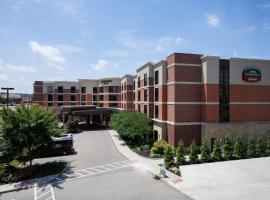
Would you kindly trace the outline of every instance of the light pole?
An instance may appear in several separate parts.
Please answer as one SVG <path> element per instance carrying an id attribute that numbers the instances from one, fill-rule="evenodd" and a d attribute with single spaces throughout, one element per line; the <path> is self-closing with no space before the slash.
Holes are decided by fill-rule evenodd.
<path id="1" fill-rule="evenodd" d="M 10 90 L 14 90 L 14 88 L 3 87 L 0 89 L 5 90 L 6 90 L 7 100 L 6 98 L 7 103 L 6 101 L 7 107 L 8 109 L 9 101 L 9 92 Z"/>

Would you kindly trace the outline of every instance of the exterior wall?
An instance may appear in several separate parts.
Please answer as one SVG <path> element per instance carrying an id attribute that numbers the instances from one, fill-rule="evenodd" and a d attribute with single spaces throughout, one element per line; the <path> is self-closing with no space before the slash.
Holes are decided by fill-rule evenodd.
<path id="1" fill-rule="evenodd" d="M 246 144 L 248 137 L 259 138 L 265 138 L 270 137 L 270 122 L 268 121 L 260 122 L 251 122 L 247 123 L 243 122 L 223 123 L 208 123 L 202 124 L 202 126 L 201 130 L 202 134 L 201 140 L 206 140 L 210 145 L 212 137 L 213 138 L 220 138 L 223 142 L 225 137 L 228 133 L 234 138 L 238 137 L 236 136 L 241 136 Z"/>
<path id="2" fill-rule="evenodd" d="M 128 110 L 132 110 L 134 109 L 133 102 L 133 91 L 134 93 L 133 86 L 133 76 L 131 75 L 125 75 L 121 80 L 121 109 Z"/>

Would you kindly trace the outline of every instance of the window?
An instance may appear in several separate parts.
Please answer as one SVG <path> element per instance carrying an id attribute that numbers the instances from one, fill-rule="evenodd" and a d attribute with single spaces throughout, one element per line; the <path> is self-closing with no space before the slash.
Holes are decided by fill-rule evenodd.
<path id="1" fill-rule="evenodd" d="M 109 95 L 109 101 L 117 101 L 117 95 Z"/>
<path id="2" fill-rule="evenodd" d="M 81 101 L 86 101 L 86 95 L 81 95 Z"/>
<path id="3" fill-rule="evenodd" d="M 121 84 L 121 91 L 123 91 L 123 84 Z"/>
<path id="4" fill-rule="evenodd" d="M 98 106 L 98 103 L 96 102 L 93 103 L 94 106 Z"/>
<path id="5" fill-rule="evenodd" d="M 86 87 L 81 87 L 81 93 L 86 93 Z"/>
<path id="6" fill-rule="evenodd" d="M 134 91 L 133 95 L 133 99 L 135 102 L 135 95 L 136 95 Z"/>
<path id="7" fill-rule="evenodd" d="M 70 101 L 76 101 L 76 95 L 71 95 L 70 97 Z"/>
<path id="8" fill-rule="evenodd" d="M 70 89 L 71 94 L 72 93 L 76 93 L 76 87 L 74 86 L 73 85 Z"/>
<path id="9" fill-rule="evenodd" d="M 109 93 L 117 93 L 118 91 L 118 87 L 116 86 L 109 86 Z"/>
<path id="10" fill-rule="evenodd" d="M 157 71 L 159 70 L 155 71 L 155 75 L 154 76 L 155 80 L 154 81 L 155 85 L 159 84 L 159 71 Z"/>
<path id="11" fill-rule="evenodd" d="M 58 93 L 63 93 L 63 86 L 58 86 L 58 91 L 57 89 Z"/>
<path id="12" fill-rule="evenodd" d="M 53 101 L 53 95 L 52 94 L 48 94 L 48 101 Z"/>
<path id="13" fill-rule="evenodd" d="M 47 86 L 47 93 L 49 94 L 53 93 L 53 86 Z"/>
<path id="14" fill-rule="evenodd" d="M 137 96 L 138 100 L 139 102 L 140 100 L 140 98 L 141 94 L 139 90 L 138 93 L 138 98 Z"/>
<path id="15" fill-rule="evenodd" d="M 133 90 L 137 89 L 136 88 L 136 81 L 133 81 Z"/>
<path id="16" fill-rule="evenodd" d="M 222 59 L 219 63 L 219 118 L 220 122 L 229 122 L 229 60 Z"/>
<path id="17" fill-rule="evenodd" d="M 148 85 L 147 84 L 147 73 L 145 73 L 144 76 L 144 86 Z"/>
<path id="18" fill-rule="evenodd" d="M 99 103 L 99 107 L 103 107 L 103 103 Z"/>
<path id="19" fill-rule="evenodd" d="M 93 87 L 93 92 L 94 94 L 98 93 L 98 91 L 97 87 Z"/>
<path id="20" fill-rule="evenodd" d="M 98 101 L 98 95 L 93 95 L 93 101 Z"/>
<path id="21" fill-rule="evenodd" d="M 103 87 L 99 87 L 99 93 L 103 93 Z"/>
<path id="22" fill-rule="evenodd" d="M 86 103 L 81 103 L 81 105 L 86 105 Z"/>
<path id="23" fill-rule="evenodd" d="M 119 105 L 116 103 L 109 103 L 109 107 L 117 107 Z"/>
<path id="24" fill-rule="evenodd" d="M 155 88 L 155 101 L 158 102 L 159 100 L 159 88 Z"/>
<path id="25" fill-rule="evenodd" d="M 53 103 L 48 103 L 48 107 L 54 106 L 53 105 Z"/>
<path id="26" fill-rule="evenodd" d="M 99 97 L 99 101 L 103 101 L 104 98 L 103 97 L 105 96 L 101 95 Z"/>
<path id="27" fill-rule="evenodd" d="M 72 106 L 75 106 L 77 104 L 75 103 L 71 103 Z"/>
<path id="28" fill-rule="evenodd" d="M 63 95 L 58 95 L 58 101 L 63 101 Z"/>
<path id="29" fill-rule="evenodd" d="M 159 106 L 157 105 L 155 105 L 155 118 L 159 118 Z"/>
<path id="30" fill-rule="evenodd" d="M 147 89 L 144 89 L 144 100 L 146 103 L 147 99 Z"/>
<path id="31" fill-rule="evenodd" d="M 147 114 L 147 105 L 144 105 L 144 113 Z"/>
<path id="32" fill-rule="evenodd" d="M 127 85 L 125 81 L 124 86 L 124 90 L 127 90 Z"/>
<path id="33" fill-rule="evenodd" d="M 58 106 L 63 106 L 63 103 L 58 103 Z"/>
<path id="34" fill-rule="evenodd" d="M 140 87 L 140 77 L 138 77 L 137 86 L 139 89 Z"/>

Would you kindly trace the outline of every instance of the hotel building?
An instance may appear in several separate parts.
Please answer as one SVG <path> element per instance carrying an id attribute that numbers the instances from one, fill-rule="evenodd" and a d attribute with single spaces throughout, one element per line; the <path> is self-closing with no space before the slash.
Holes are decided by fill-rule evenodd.
<path id="1" fill-rule="evenodd" d="M 155 138 L 167 140 L 172 146 L 176 146 L 180 139 L 184 141 L 185 145 L 189 145 L 194 139 L 198 145 L 204 138 L 211 143 L 218 138 L 223 141 L 225 135 L 229 133 L 233 136 L 241 135 L 244 139 L 251 135 L 263 137 L 270 135 L 270 60 L 265 60 L 238 58 L 222 59 L 216 56 L 204 56 L 199 54 L 173 53 L 163 60 L 155 63 L 149 62 L 138 68 L 135 75 L 127 75 L 122 78 L 93 80 L 78 80 L 78 82 L 44 82 L 36 81 L 34 84 L 34 92 L 33 101 L 44 106 L 79 105 L 96 105 L 102 107 L 115 107 L 124 110 L 135 110 L 146 114 L 152 121 Z M 47 88 L 52 85 L 52 89 Z"/>

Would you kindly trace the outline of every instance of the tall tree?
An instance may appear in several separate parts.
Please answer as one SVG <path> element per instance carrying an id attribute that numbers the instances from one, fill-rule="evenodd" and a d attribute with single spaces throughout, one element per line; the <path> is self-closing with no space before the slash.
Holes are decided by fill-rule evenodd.
<path id="1" fill-rule="evenodd" d="M 0 127 L 1 127 L 1 137 L 4 142 L 2 143 L 1 148 L 4 149 L 4 156 L 9 156 L 10 159 L 16 159 L 22 161 L 29 161 L 31 166 L 34 158 L 38 156 L 39 150 L 48 146 L 51 142 L 51 136 L 57 136 L 62 134 L 62 130 L 59 126 L 59 121 L 56 115 L 52 111 L 36 105 L 30 107 L 24 106 L 17 107 L 15 110 L 8 109 L 4 109 L 1 113 L 1 117 L 2 119 Z"/>
<path id="2" fill-rule="evenodd" d="M 190 150 L 189 157 L 190 163 L 197 163 L 198 162 L 198 158 L 197 147 L 195 142 L 194 140 L 190 146 Z"/>
<path id="3" fill-rule="evenodd" d="M 176 150 L 176 155 L 177 165 L 183 165 L 185 162 L 185 155 L 184 144 L 182 140 L 180 142 L 179 140 L 178 146 Z"/>
<path id="4" fill-rule="evenodd" d="M 235 143 L 234 148 L 233 157 L 237 159 L 240 159 L 244 157 L 244 148 L 242 142 L 241 137 L 237 137 Z"/>
<path id="5" fill-rule="evenodd" d="M 173 166 L 175 162 L 174 161 L 174 155 L 172 147 L 169 145 L 168 145 L 165 150 L 164 155 L 164 163 L 167 169 L 168 169 Z"/>
<path id="6" fill-rule="evenodd" d="M 261 138 L 258 138 L 256 144 L 256 154 L 258 157 L 263 156 L 264 156 L 265 152 L 265 150 L 263 142 Z"/>
<path id="7" fill-rule="evenodd" d="M 223 158 L 226 160 L 230 160 L 232 158 L 233 154 L 234 147 L 233 146 L 233 142 L 232 138 L 230 134 L 227 134 L 225 137 L 225 139 L 223 147 L 224 152 L 223 153 Z"/>
<path id="8" fill-rule="evenodd" d="M 256 148 L 255 144 L 254 139 L 250 137 L 248 140 L 247 155 L 247 156 L 251 158 L 256 156 Z"/>
<path id="9" fill-rule="evenodd" d="M 202 145 L 201 148 L 201 160 L 204 162 L 209 162 L 211 158 L 211 154 L 208 144 L 206 140 L 204 140 Z"/>
<path id="10" fill-rule="evenodd" d="M 217 139 L 216 139 L 213 146 L 213 151 L 211 155 L 211 157 L 214 161 L 218 161 L 222 160 L 222 153 L 220 141 Z"/>

